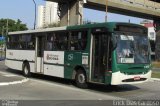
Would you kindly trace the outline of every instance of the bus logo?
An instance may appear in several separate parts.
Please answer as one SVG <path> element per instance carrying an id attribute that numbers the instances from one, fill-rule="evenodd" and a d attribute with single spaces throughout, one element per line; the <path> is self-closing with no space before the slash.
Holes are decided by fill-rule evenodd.
<path id="1" fill-rule="evenodd" d="M 47 56 L 47 60 L 59 60 L 58 55 L 48 54 L 47 54 L 46 58 Z"/>
<path id="2" fill-rule="evenodd" d="M 73 54 L 69 54 L 68 56 L 68 60 L 73 60 Z"/>

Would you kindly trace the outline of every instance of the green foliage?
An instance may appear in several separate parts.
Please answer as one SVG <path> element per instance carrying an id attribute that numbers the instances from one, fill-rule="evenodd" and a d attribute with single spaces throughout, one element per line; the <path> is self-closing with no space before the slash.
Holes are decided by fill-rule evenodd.
<path id="1" fill-rule="evenodd" d="M 160 72 L 152 72 L 152 78 L 160 78 Z"/>
<path id="2" fill-rule="evenodd" d="M 153 67 L 156 68 L 160 68 L 160 62 L 156 61 L 154 62 L 152 62 Z"/>
<path id="3" fill-rule="evenodd" d="M 8 20 L 8 32 L 19 31 L 27 30 L 28 29 L 25 23 L 24 25 L 20 19 L 16 20 L 16 21 L 12 19 L 0 19 L 0 35 L 3 35 L 1 34 L 6 35 L 7 27 L 7 20 Z"/>
<path id="4" fill-rule="evenodd" d="M 0 46 L 5 43 L 5 41 L 1 41 L 0 39 Z"/>
<path id="5" fill-rule="evenodd" d="M 60 23 L 58 21 L 57 23 L 53 23 L 49 24 L 43 26 L 43 28 L 51 28 L 56 27 L 60 27 Z"/>

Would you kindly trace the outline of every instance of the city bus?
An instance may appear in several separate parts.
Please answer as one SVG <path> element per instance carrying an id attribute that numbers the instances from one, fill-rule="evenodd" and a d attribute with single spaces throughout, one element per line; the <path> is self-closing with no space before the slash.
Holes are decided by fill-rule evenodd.
<path id="1" fill-rule="evenodd" d="M 21 70 L 24 74 L 24 76 L 29 77 L 32 73 L 36 73 L 49 76 L 74 80 L 77 86 L 81 88 L 86 88 L 89 83 L 95 83 L 107 85 L 135 84 L 144 82 L 148 81 L 151 77 L 151 59 L 150 55 L 151 51 L 147 33 L 148 33 L 147 28 L 143 27 L 144 26 L 129 23 L 107 22 L 103 23 L 80 25 L 40 29 L 14 32 L 10 32 L 8 36 L 6 52 L 6 58 L 5 63 L 7 67 L 12 69 Z"/>

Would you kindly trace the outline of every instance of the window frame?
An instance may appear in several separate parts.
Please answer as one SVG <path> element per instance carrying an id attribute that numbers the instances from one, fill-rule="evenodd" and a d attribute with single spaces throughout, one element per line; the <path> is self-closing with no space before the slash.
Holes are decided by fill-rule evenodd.
<path id="1" fill-rule="evenodd" d="M 7 45 L 7 49 L 18 50 L 35 50 L 36 43 L 34 42 L 36 42 L 36 38 L 34 34 L 30 33 L 28 34 L 22 34 L 10 35 L 8 36 Z M 25 40 L 28 38 L 26 37 L 24 41 L 20 41 L 20 38 L 23 36 L 28 36 L 29 34 L 30 38 L 30 41 Z M 33 42 L 32 43 L 34 44 L 31 44 L 35 46 L 33 48 L 29 48 L 29 43 Z M 24 43 L 24 47 L 20 44 Z M 10 41 L 14 38 L 15 41 Z M 14 48 L 13 44 L 17 44 L 16 45 Z M 16 37 L 16 41 L 15 39 Z"/>
<path id="2" fill-rule="evenodd" d="M 44 50 L 47 51 L 76 51 L 74 52 L 81 51 L 85 51 L 87 48 L 89 36 L 88 37 L 89 33 L 89 29 L 77 30 L 79 29 L 75 30 L 70 30 L 56 31 L 46 32 L 46 36 L 45 40 L 46 38 L 45 42 L 45 46 Z M 85 32 L 86 33 L 85 37 L 86 35 L 86 42 L 85 40 L 86 43 L 85 48 L 82 50 L 71 50 L 70 47 L 70 43 L 69 43 L 71 40 L 70 36 L 71 38 L 71 33 L 73 32 L 83 32 L 81 33 Z M 67 37 L 67 41 L 66 39 L 67 43 L 67 47 L 66 48 L 68 49 L 63 49 L 65 50 L 61 49 L 63 50 L 59 49 L 59 46 L 57 50 L 57 48 L 54 50 L 52 46 L 52 50 L 47 49 L 48 47 L 47 48 L 47 43 L 49 43 L 48 38 L 48 36 L 54 36 L 52 35 L 57 36 L 63 36 L 65 35 L 61 33 L 65 33 Z M 60 41 L 59 39 L 62 37 L 58 37 L 58 40 L 56 41 L 61 42 L 65 42 L 62 40 Z M 47 35 L 50 33 L 51 33 L 51 35 Z M 59 33 L 62 35 L 57 35 Z M 60 46 L 62 45 L 57 44 Z M 54 37 L 53 39 L 55 39 Z"/>

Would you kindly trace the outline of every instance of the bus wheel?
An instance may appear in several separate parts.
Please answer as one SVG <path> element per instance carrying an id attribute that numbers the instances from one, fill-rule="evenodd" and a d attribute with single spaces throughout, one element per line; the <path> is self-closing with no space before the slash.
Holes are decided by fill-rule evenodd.
<path id="1" fill-rule="evenodd" d="M 23 73 L 25 77 L 30 77 L 30 68 L 28 63 L 24 63 L 23 68 Z"/>
<path id="2" fill-rule="evenodd" d="M 86 77 L 85 73 L 81 70 L 78 70 L 76 73 L 75 79 L 77 87 L 82 88 L 84 89 L 88 87 L 86 80 L 87 80 Z"/>

